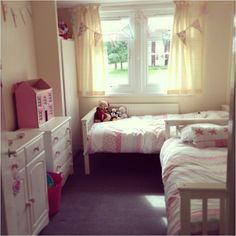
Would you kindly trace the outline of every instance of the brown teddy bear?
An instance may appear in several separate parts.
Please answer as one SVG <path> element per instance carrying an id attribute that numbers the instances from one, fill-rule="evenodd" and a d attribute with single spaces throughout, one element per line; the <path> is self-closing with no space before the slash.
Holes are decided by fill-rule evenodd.
<path id="1" fill-rule="evenodd" d="M 109 108 L 108 102 L 104 100 L 100 100 L 94 116 L 94 122 L 100 122 L 109 121 L 111 120 L 111 116 L 108 111 L 108 106 Z"/>

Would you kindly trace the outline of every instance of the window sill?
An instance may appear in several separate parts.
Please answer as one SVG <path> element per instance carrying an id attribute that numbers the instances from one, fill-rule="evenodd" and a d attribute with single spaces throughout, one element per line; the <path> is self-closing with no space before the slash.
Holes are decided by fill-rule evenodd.
<path id="1" fill-rule="evenodd" d="M 187 97 L 198 96 L 201 94 L 160 94 L 155 93 L 151 94 L 152 93 L 146 94 L 141 94 L 135 93 L 137 94 L 120 93 L 118 95 L 118 93 L 116 94 L 107 94 L 102 96 L 100 95 L 86 96 L 82 96 L 80 97 L 89 98 L 116 98 L 120 97 L 125 98 L 125 97 L 130 98 L 134 98 L 139 97 L 137 98 L 144 97 L 176 97 Z"/>
<path id="2" fill-rule="evenodd" d="M 195 94 L 180 94 L 182 95 L 176 94 L 172 94 L 156 93 L 150 93 L 146 94 L 142 93 L 129 94 L 125 93 L 118 93 L 120 94 L 116 93 L 118 94 L 106 94 L 105 97 L 184 97 L 195 96 Z"/>

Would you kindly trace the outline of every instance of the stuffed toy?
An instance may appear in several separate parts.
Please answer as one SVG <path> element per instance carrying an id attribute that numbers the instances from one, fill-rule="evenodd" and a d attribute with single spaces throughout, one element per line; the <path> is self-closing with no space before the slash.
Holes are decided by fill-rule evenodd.
<path id="1" fill-rule="evenodd" d="M 58 23 L 59 35 L 60 36 L 64 38 L 64 39 L 68 39 L 70 36 L 69 37 L 69 32 L 67 24 L 63 21 L 61 21 Z"/>
<path id="2" fill-rule="evenodd" d="M 125 107 L 121 106 L 122 107 L 109 107 L 109 112 L 111 116 L 111 120 L 113 121 L 114 120 L 118 120 L 126 118 L 128 118 L 127 111 Z"/>
<path id="3" fill-rule="evenodd" d="M 100 101 L 99 100 L 98 108 L 97 106 L 96 111 L 94 117 L 94 122 L 102 122 L 111 120 L 111 116 L 108 111 L 109 103 L 104 100 Z"/>
<path id="4" fill-rule="evenodd" d="M 118 112 L 118 109 L 114 108 L 112 108 L 110 112 L 111 116 L 111 120 L 114 121 L 112 120 L 116 120 L 120 119 Z"/>
<path id="5" fill-rule="evenodd" d="M 127 111 L 125 107 L 121 106 L 120 108 L 119 106 L 119 115 L 120 119 L 123 119 L 128 118 Z"/>

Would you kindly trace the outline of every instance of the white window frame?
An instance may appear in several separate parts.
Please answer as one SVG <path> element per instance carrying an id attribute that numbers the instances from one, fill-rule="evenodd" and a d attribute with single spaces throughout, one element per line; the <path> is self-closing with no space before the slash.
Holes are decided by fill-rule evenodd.
<path id="1" fill-rule="evenodd" d="M 128 81 L 129 81 L 128 85 L 120 85 L 116 87 L 112 88 L 106 88 L 106 96 L 137 96 L 141 96 L 166 95 L 159 88 L 158 90 L 158 85 L 153 85 L 147 84 L 148 80 L 147 53 L 147 35 L 143 32 L 146 32 L 147 28 L 147 22 L 142 24 L 136 20 L 136 14 L 141 11 L 146 17 L 156 16 L 161 15 L 174 15 L 174 5 L 169 3 L 166 5 L 149 5 L 144 8 L 144 6 L 124 6 L 107 8 L 100 11 L 101 20 L 105 20 L 114 19 L 118 17 L 129 17 L 134 36 L 133 40 L 131 39 L 129 43 L 129 62 L 128 67 L 129 75 Z"/>

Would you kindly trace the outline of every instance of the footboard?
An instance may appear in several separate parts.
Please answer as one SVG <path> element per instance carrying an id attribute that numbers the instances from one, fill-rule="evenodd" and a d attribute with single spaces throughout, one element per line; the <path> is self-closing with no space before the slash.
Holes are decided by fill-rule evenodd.
<path id="1" fill-rule="evenodd" d="M 193 118 L 195 119 L 180 119 L 182 120 L 174 119 L 166 119 L 165 122 L 165 133 L 166 139 L 170 138 L 171 136 L 170 131 L 170 127 L 175 126 L 177 126 L 176 127 L 190 124 L 207 123 L 222 125 L 227 125 L 229 120 L 227 119 L 210 119 L 204 118 L 206 119 Z M 176 130 L 177 132 L 177 129 Z"/>
<path id="2" fill-rule="evenodd" d="M 177 187 L 179 191 L 180 195 L 180 220 L 181 228 L 180 235 L 191 235 L 191 199 L 198 199 L 202 200 L 202 235 L 207 235 L 208 231 L 208 203 L 208 199 L 212 199 L 212 198 L 220 200 L 220 204 L 219 227 L 219 235 L 225 234 L 226 212 L 226 189 L 225 184 L 213 184 L 191 183 L 177 183 Z"/>

